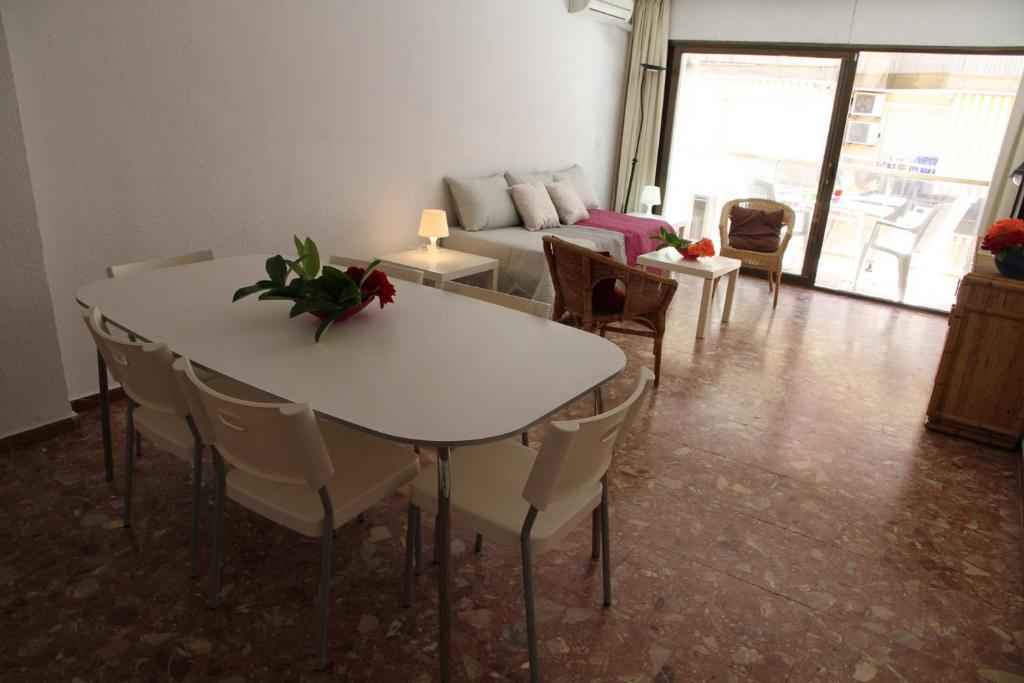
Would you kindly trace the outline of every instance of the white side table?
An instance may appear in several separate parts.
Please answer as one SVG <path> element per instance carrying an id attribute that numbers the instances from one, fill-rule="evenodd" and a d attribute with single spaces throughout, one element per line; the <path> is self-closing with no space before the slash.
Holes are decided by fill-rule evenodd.
<path id="1" fill-rule="evenodd" d="M 683 259 L 674 249 L 666 248 L 639 256 L 637 260 L 637 265 L 690 275 L 704 279 L 696 337 L 701 340 L 706 337 L 710 322 L 710 307 L 714 285 L 721 276 L 729 275 L 728 284 L 722 317 L 723 325 L 729 321 L 737 277 L 742 264 L 740 260 L 720 256 L 704 257 L 695 261 Z"/>
<path id="2" fill-rule="evenodd" d="M 435 250 L 415 249 L 389 254 L 379 257 L 381 261 L 392 264 L 422 271 L 424 275 L 424 280 L 438 288 L 446 281 L 486 272 L 490 272 L 489 285 L 491 289 L 497 289 L 499 262 L 495 259 L 444 248 L 439 248 Z"/>

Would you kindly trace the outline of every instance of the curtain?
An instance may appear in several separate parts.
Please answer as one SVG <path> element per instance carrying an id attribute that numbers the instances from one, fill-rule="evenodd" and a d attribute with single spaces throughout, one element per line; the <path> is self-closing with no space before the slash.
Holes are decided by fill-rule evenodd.
<path id="1" fill-rule="evenodd" d="M 985 204 L 979 220 L 979 235 L 973 271 L 991 274 L 997 272 L 990 253 L 981 249 L 981 241 L 988 228 L 998 219 L 1009 217 L 1018 188 L 1009 178 L 1010 174 L 1024 159 L 1024 79 L 1022 79 L 1010 117 L 1005 138 L 996 163 Z"/>
<path id="2" fill-rule="evenodd" d="M 670 0 L 636 0 L 634 7 L 633 26 L 630 42 L 623 123 L 615 197 L 614 210 L 622 210 L 626 195 L 634 153 L 638 160 L 627 207 L 628 212 L 637 211 L 639 195 L 643 187 L 654 183 L 661 128 L 662 105 L 667 71 L 645 71 L 640 65 L 644 63 L 667 67 Z"/>

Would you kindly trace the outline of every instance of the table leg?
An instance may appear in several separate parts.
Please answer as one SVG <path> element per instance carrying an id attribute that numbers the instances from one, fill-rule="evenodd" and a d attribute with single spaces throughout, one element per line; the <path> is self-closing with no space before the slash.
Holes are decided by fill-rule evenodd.
<path id="1" fill-rule="evenodd" d="M 498 267 L 497 266 L 491 271 L 490 282 L 490 288 L 493 290 L 497 290 L 498 286 Z"/>
<path id="2" fill-rule="evenodd" d="M 703 339 L 706 337 L 710 319 L 711 294 L 714 282 L 710 279 L 705 279 L 704 281 L 700 305 L 700 310 L 697 327 L 696 336 L 697 339 Z"/>
<path id="3" fill-rule="evenodd" d="M 738 277 L 738 269 L 729 273 L 727 287 L 726 295 L 722 317 L 722 323 L 724 324 L 728 322 L 730 318 L 734 295 L 735 288 Z"/>
<path id="4" fill-rule="evenodd" d="M 113 481 L 114 476 L 113 471 L 111 428 L 110 422 L 107 367 L 101 354 L 97 350 L 98 385 L 101 416 L 101 426 L 104 457 L 105 481 Z"/>
<path id="5" fill-rule="evenodd" d="M 451 681 L 452 672 L 451 655 L 451 584 L 450 573 L 451 539 L 451 480 L 450 447 L 438 447 L 438 528 L 434 531 L 439 541 L 439 620 L 440 624 L 439 649 L 441 680 L 445 683 Z"/>

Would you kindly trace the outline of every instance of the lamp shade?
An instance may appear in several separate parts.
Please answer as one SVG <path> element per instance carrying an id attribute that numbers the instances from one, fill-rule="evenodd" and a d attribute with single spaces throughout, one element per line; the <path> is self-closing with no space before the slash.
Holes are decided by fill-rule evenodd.
<path id="1" fill-rule="evenodd" d="M 444 210 L 431 209 L 422 211 L 419 226 L 418 235 L 424 237 L 431 237 L 435 238 L 448 237 L 449 233 L 447 218 Z"/>
<path id="2" fill-rule="evenodd" d="M 640 203 L 652 207 L 661 204 L 661 194 L 659 186 L 645 186 L 642 191 L 640 197 Z"/>

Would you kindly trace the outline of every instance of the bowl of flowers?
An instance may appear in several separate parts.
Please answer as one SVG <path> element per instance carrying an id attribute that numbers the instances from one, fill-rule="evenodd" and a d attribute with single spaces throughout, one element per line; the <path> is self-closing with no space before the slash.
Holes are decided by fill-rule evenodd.
<path id="1" fill-rule="evenodd" d="M 314 335 L 316 343 L 333 324 L 349 319 L 364 309 L 376 299 L 382 308 L 389 303 L 393 303 L 396 290 L 382 271 L 376 269 L 380 261 L 374 259 L 366 268 L 350 267 L 344 271 L 328 265 L 321 269 L 319 252 L 311 237 L 301 241 L 296 235 L 294 240 L 298 257 L 290 260 L 278 255 L 267 258 L 266 271 L 268 278 L 238 289 L 233 296 L 234 302 L 260 291 L 259 300 L 288 300 L 294 302 L 289 313 L 290 319 L 306 313 L 321 320 Z M 290 272 L 294 276 L 289 280 Z"/>
<path id="2" fill-rule="evenodd" d="M 674 248 L 685 260 L 696 260 L 701 257 L 709 257 L 715 255 L 715 250 L 713 242 L 708 238 L 704 237 L 696 241 L 686 240 L 670 232 L 663 227 L 661 227 L 657 238 L 660 242 L 659 249 L 666 248 Z"/>
<path id="3" fill-rule="evenodd" d="M 982 248 L 992 253 L 996 267 L 1003 276 L 1016 279 L 1024 279 L 1024 219 L 1016 218 L 1008 218 L 996 221 L 987 231 L 982 242 Z"/>

